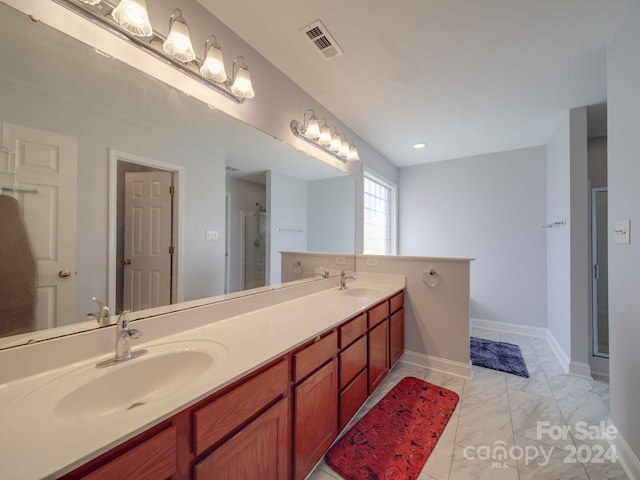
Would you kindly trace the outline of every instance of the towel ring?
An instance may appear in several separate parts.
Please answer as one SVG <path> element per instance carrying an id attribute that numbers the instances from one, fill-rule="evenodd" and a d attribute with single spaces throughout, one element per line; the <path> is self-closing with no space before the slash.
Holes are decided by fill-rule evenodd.
<path id="1" fill-rule="evenodd" d="M 302 273 L 304 269 L 303 263 L 300 261 L 296 261 L 293 265 L 293 272 L 297 274 L 302 274 Z"/>
<path id="2" fill-rule="evenodd" d="M 434 287 L 438 285 L 440 281 L 441 278 L 437 271 L 433 269 L 427 269 L 423 274 L 423 283 L 430 287 Z"/>

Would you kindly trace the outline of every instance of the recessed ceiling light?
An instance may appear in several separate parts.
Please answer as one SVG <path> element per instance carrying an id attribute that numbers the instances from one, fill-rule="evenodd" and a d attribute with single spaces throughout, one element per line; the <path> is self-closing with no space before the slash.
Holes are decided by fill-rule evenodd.
<path id="1" fill-rule="evenodd" d="M 416 143 L 418 144 L 414 144 L 413 147 L 415 149 L 422 149 L 426 147 L 426 144 L 424 143 Z"/>

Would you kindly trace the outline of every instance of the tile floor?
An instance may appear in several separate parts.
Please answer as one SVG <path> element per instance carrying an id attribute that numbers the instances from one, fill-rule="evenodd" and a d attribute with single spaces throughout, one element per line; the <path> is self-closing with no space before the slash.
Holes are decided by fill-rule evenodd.
<path id="1" fill-rule="evenodd" d="M 606 440 L 585 437 L 602 437 L 601 421 L 608 419 L 609 389 L 606 383 L 565 374 L 545 340 L 540 338 L 473 328 L 471 334 L 479 337 L 519 344 L 530 375 L 529 379 L 479 367 L 473 367 L 473 380 L 467 380 L 399 362 L 353 420 L 356 421 L 404 376 L 414 376 L 453 390 L 460 395 L 460 401 L 450 421 L 417 480 L 454 480 L 485 479 L 489 480 L 571 479 L 580 480 L 623 479 L 627 478 L 619 464 L 612 462 L 608 455 L 610 451 Z M 322 460 L 306 480 L 338 480 L 342 479 Z M 564 426 L 570 427 L 571 431 L 564 430 Z M 507 455 L 499 456 L 506 449 Z"/>

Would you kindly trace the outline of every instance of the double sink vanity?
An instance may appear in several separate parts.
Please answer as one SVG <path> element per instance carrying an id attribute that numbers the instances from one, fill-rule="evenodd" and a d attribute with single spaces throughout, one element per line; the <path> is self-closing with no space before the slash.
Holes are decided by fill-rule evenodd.
<path id="1" fill-rule="evenodd" d="M 70 357 L 73 361 L 60 363 L 68 348 L 89 351 L 88 346 L 113 344 L 116 326 L 47 342 L 59 342 L 46 347 L 42 366 L 25 368 L 25 374 L 0 385 L 0 463 L 3 478 L 118 478 L 125 471 L 128 478 L 217 478 L 304 479 L 404 351 L 404 275 L 363 274 L 341 291 L 338 278 L 325 279 L 310 286 L 291 287 L 222 303 L 201 306 L 134 323 L 144 336 L 131 342 L 132 353 L 147 350 L 143 355 L 98 369 L 113 353 Z M 21 349 L 34 349 L 34 344 L 15 348 L 18 363 Z"/>

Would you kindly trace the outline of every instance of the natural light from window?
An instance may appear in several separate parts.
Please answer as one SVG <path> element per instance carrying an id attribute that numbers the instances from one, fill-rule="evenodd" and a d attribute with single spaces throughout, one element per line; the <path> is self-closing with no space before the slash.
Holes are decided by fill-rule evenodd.
<path id="1" fill-rule="evenodd" d="M 374 255 L 395 254 L 395 202 L 396 194 L 395 187 L 369 173 L 365 173 L 364 182 L 364 204 L 363 253 Z"/>

